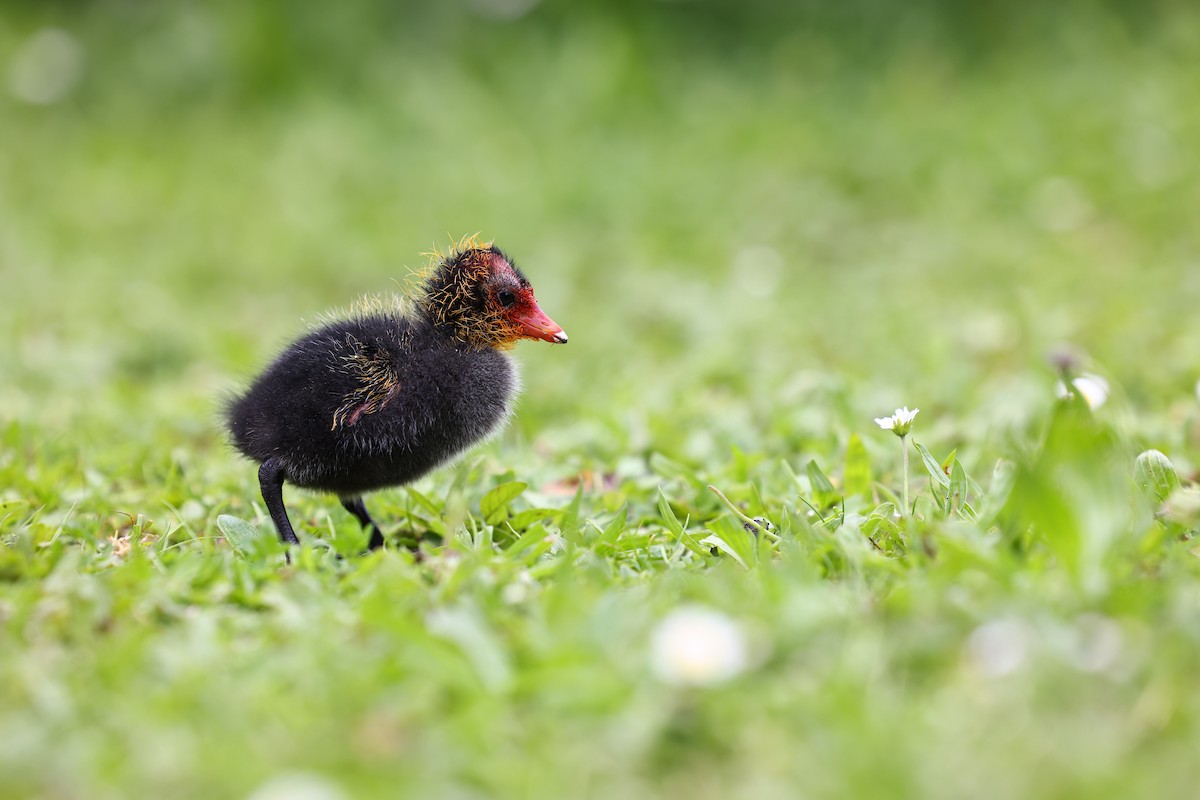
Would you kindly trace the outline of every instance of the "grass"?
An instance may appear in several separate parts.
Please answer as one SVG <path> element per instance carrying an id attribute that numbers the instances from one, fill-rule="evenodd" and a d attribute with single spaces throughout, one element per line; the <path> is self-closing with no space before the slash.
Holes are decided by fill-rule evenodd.
<path id="1" fill-rule="evenodd" d="M 1195 11 L 1166 4 L 1135 25 L 1109 6 L 1080 6 L 1068 26 L 983 28 L 978 48 L 943 39 L 936 6 L 922 6 L 903 40 L 869 48 L 846 28 L 739 29 L 735 46 L 672 7 L 635 13 L 588 5 L 583 26 L 547 7 L 515 22 L 439 16 L 394 47 L 346 12 L 277 40 L 267 10 L 217 4 L 208 10 L 89 6 L 74 15 L 17 5 L 0 26 L 0 60 L 12 74 L 38 28 L 66 27 L 85 57 L 76 85 L 48 106 L 0 97 L 0 335 L 0 617 L 0 797 L 547 797 L 1189 797 L 1200 727 L 1193 658 L 1200 640 L 1195 483 L 1200 454 L 1200 303 Z M 403 284 L 431 245 L 477 230 L 517 255 L 570 346 L 521 345 L 525 389 L 517 419 L 501 437 L 449 469 L 368 501 L 380 521 L 431 532 L 423 564 L 395 549 L 356 558 L 362 533 L 331 499 L 288 492 L 304 545 L 285 568 L 248 464 L 234 456 L 218 426 L 218 403 L 318 313 Z M 721 612 L 745 638 L 746 659 L 729 681 L 699 686 L 673 684 L 653 654 L 664 618 L 694 604 Z M 1058 398 L 1048 355 L 1065 342 L 1112 388 L 1103 407 Z M 913 514 L 895 517 L 902 484 L 900 442 L 871 421 L 901 405 L 921 408 L 911 438 Z M 1154 447 L 1171 463 L 1135 470 L 1137 455 Z M 739 514 L 770 520 L 772 533 L 748 534 Z M 503 44 L 503 58 L 465 33 Z"/>

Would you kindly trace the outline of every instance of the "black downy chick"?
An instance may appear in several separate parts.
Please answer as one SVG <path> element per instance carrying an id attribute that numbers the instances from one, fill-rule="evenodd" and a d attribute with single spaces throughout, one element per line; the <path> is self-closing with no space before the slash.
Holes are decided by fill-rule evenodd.
<path id="1" fill-rule="evenodd" d="M 568 335 L 539 308 L 529 281 L 499 248 L 470 241 L 443 258 L 421 287 L 411 314 L 396 309 L 367 311 L 326 325 L 297 339 L 257 378 L 245 394 L 230 401 L 226 420 L 233 443 L 244 456 L 260 463 L 259 478 L 263 498 L 282 541 L 299 543 L 282 502 L 283 483 L 339 495 L 342 505 L 371 531 L 370 548 L 382 547 L 385 539 L 361 499 L 365 492 L 410 483 L 496 432 L 508 416 L 519 380 L 506 350 L 522 337 L 566 344 Z"/>

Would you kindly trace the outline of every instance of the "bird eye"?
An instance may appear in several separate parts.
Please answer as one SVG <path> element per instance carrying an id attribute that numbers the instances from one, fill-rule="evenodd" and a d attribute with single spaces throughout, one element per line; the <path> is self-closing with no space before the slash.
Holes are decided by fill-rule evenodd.
<path id="1" fill-rule="evenodd" d="M 505 289 L 498 292 L 497 297 L 500 303 L 505 307 L 511 307 L 516 301 L 516 297 L 513 292 Z"/>

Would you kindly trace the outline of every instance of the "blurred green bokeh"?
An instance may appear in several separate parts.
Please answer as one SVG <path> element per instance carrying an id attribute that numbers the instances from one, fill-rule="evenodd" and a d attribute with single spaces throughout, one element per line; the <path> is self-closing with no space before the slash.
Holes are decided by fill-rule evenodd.
<path id="1" fill-rule="evenodd" d="M 481 0 L 442 4 L 167 3 L 9 4 L 0 31 L 10 90 L 0 100 L 0 226 L 6 302 L 3 407 L 10 415 L 71 415 L 80 392 L 128 382 L 143 392 L 177 392 L 182 377 L 243 375 L 318 311 L 403 282 L 430 246 L 477 230 L 511 250 L 534 277 L 540 296 L 572 334 L 571 354 L 528 348 L 530 401 L 541 416 L 672 401 L 679 379 L 773 388 L 798 371 L 864 377 L 897 401 L 960 405 L 977 390 L 994 397 L 1058 340 L 1075 341 L 1141 401 L 1186 388 L 1181 375 L 1197 373 L 1197 206 L 1196 17 L 1189 4 L 1072 3 L 1012 10 L 1008 4 L 764 3 L 547 3 Z"/>

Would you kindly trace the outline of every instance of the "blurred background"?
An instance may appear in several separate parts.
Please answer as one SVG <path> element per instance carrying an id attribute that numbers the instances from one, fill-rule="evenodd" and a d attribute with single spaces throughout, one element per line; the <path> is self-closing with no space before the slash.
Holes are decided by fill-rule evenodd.
<path id="1" fill-rule="evenodd" d="M 6 2 L 0 14 L 0 261 L 3 295 L 0 415 L 22 423 L 21 441 L 53 442 L 92 468 L 121 472 L 131 461 L 165 464 L 171 450 L 206 454 L 238 475 L 217 428 L 219 401 L 316 316 L 366 293 L 401 289 L 426 261 L 419 254 L 475 231 L 511 252 L 532 278 L 545 310 L 571 333 L 570 347 L 520 346 L 527 388 L 513 438 L 532 437 L 574 463 L 657 449 L 699 465 L 737 449 L 781 455 L 824 448 L 897 405 L 921 406 L 928 435 L 952 444 L 963 425 L 984 424 L 1000 440 L 1049 400 L 1048 347 L 1072 341 L 1133 410 L 1190 402 L 1200 367 L 1200 180 L 1200 12 L 1189 2 L 954 3 L 806 2 L 453 0 L 445 3 Z"/>
<path id="2" fill-rule="evenodd" d="M 1194 688 L 1200 614 L 1194 538 L 1154 523 L 1149 501 L 1128 492 L 1134 454 L 1157 446 L 1187 479 L 1200 461 L 1200 3 L 825 0 L 445 0 L 437 2 L 2 0 L 0 33 L 0 797 L 343 797 L 265 782 L 278 771 L 322 770 L 362 796 L 475 797 L 1182 797 L 1191 796 L 1200 708 Z M 473 456 L 408 491 L 381 492 L 368 502 L 384 525 L 458 524 L 501 482 L 529 483 L 513 509 L 567 509 L 502 553 L 480 539 L 415 568 L 400 554 L 338 561 L 320 546 L 303 549 L 293 569 L 233 551 L 217 529 L 221 513 L 265 525 L 254 471 L 223 440 L 220 403 L 323 312 L 408 285 L 430 249 L 475 232 L 508 250 L 532 278 L 541 306 L 570 333 L 570 345 L 520 344 L 526 389 L 513 425 Z M 1000 456 L 1021 466 L 1011 515 L 975 525 L 937 518 L 907 557 L 871 551 L 855 522 L 832 533 L 797 522 L 773 566 L 747 573 L 730 558 L 683 558 L 671 526 L 736 525 L 704 484 L 715 483 L 749 513 L 805 521 L 811 459 L 842 481 L 853 433 L 863 437 L 858 504 L 899 484 L 900 447 L 872 421 L 900 406 L 922 409 L 912 435 L 940 458 L 951 451 L 987 491 Z M 690 599 L 745 620 L 766 661 L 721 690 L 684 691 L 649 674 L 646 645 L 662 614 Z M 1057 379 L 1046 355 L 1065 344 L 1113 389 L 1094 419 L 1041 448 Z M 303 538 L 354 550 L 358 525 L 332 500 L 288 490 L 288 509 Z M 609 541 L 542 558 L 581 517 Z"/>

